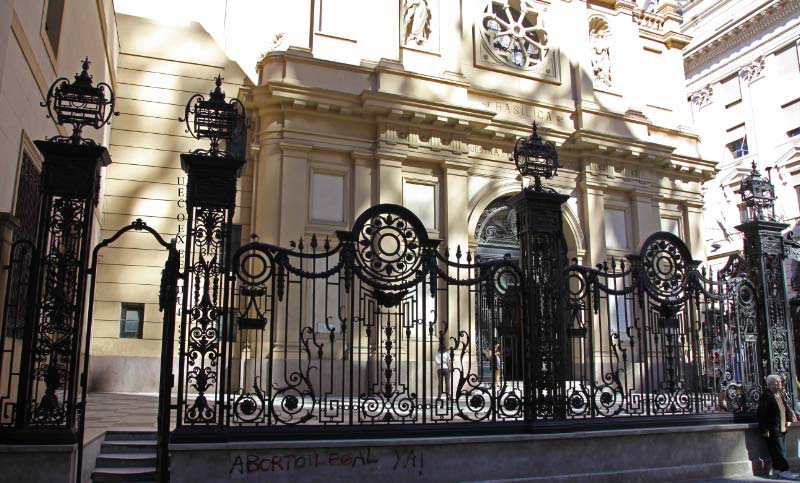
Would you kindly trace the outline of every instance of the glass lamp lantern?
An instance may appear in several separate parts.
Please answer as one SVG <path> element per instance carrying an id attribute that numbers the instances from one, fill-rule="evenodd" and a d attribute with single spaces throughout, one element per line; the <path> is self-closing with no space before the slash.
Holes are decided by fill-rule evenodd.
<path id="1" fill-rule="evenodd" d="M 194 154 L 206 154 L 214 157 L 221 156 L 225 157 L 230 154 L 222 147 L 221 143 L 225 143 L 225 148 L 229 149 L 232 142 L 236 141 L 243 135 L 247 127 L 246 113 L 243 105 L 237 98 L 226 101 L 224 93 L 221 88 L 223 78 L 218 75 L 215 79 L 215 89 L 210 92 L 208 99 L 199 93 L 191 97 L 186 105 L 184 117 L 178 120 L 186 123 L 188 133 L 198 140 L 205 139 L 210 140 L 210 150 L 196 150 Z"/>
<path id="2" fill-rule="evenodd" d="M 753 161 L 751 173 L 742 179 L 740 187 L 741 197 L 747 209 L 749 221 L 775 221 L 774 207 L 775 193 L 774 186 L 768 178 L 763 177 L 756 167 Z"/>
<path id="3" fill-rule="evenodd" d="M 52 141 L 76 144 L 95 144 L 91 139 L 82 139 L 81 134 L 82 129 L 87 126 L 99 129 L 110 121 L 111 115 L 119 115 L 114 111 L 115 99 L 113 91 L 109 85 L 105 83 L 93 85 L 92 76 L 87 72 L 91 63 L 87 57 L 83 60 L 81 73 L 75 75 L 74 81 L 70 83 L 67 78 L 59 78 L 50 87 L 45 102 L 40 103 L 42 107 L 48 107 L 48 116 L 60 125 L 73 125 L 73 135 L 64 137 L 60 136 L 51 139 Z"/>
<path id="4" fill-rule="evenodd" d="M 541 178 L 549 179 L 556 175 L 559 167 L 559 161 L 557 151 L 553 142 L 545 141 L 537 134 L 537 126 L 534 121 L 532 128 L 532 134 L 527 138 L 519 138 L 514 145 L 513 157 L 517 170 L 524 176 L 532 176 L 534 180 L 533 191 L 543 191 L 544 189 L 541 182 Z"/>

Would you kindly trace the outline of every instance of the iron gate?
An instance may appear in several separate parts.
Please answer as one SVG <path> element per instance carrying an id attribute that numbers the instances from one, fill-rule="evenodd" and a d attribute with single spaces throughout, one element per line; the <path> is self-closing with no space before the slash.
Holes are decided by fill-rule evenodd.
<path id="1" fill-rule="evenodd" d="M 99 253 L 104 248 L 111 245 L 123 235 L 131 231 L 143 231 L 149 233 L 161 247 L 167 251 L 167 257 L 162 274 L 159 296 L 159 308 L 163 313 L 161 363 L 157 425 L 158 434 L 157 447 L 157 466 L 158 482 L 165 483 L 169 481 L 168 443 L 170 426 L 171 394 L 173 383 L 172 364 L 175 336 L 175 323 L 179 270 L 179 253 L 174 239 L 167 243 L 158 232 L 139 218 L 134 222 L 118 230 L 110 237 L 99 242 L 92 251 L 91 264 L 88 269 L 89 283 L 88 307 L 85 325 L 85 335 L 81 381 L 81 393 L 78 426 L 79 441 L 83 441 L 86 416 L 85 412 L 87 397 L 90 354 Z M 80 483 L 83 451 L 83 444 L 78 444 L 77 483 Z"/>

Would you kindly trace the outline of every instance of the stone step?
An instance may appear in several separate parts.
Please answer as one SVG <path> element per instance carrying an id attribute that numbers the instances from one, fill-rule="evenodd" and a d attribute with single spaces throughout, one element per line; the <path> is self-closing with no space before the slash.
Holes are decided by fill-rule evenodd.
<path id="1" fill-rule="evenodd" d="M 138 431 L 116 430 L 110 430 L 106 432 L 105 441 L 157 441 L 157 432 L 155 431 L 144 430 Z"/>
<path id="2" fill-rule="evenodd" d="M 157 445 L 155 441 L 103 441 L 101 448 L 101 454 L 122 453 L 156 453 Z"/>
<path id="3" fill-rule="evenodd" d="M 154 467 L 157 462 L 157 458 L 156 453 L 109 453 L 105 454 L 101 453 L 96 460 L 96 468 L 135 467 Z"/>
<path id="4" fill-rule="evenodd" d="M 154 467 L 145 467 L 141 468 L 106 468 L 98 469 L 92 473 L 92 479 L 93 483 L 104 483 L 143 482 L 154 481 L 156 477 L 156 471 Z"/>

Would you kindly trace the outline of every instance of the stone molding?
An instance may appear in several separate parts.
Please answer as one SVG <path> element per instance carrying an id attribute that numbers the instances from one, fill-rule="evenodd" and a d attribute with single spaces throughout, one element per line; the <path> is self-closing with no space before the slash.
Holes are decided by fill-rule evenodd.
<path id="1" fill-rule="evenodd" d="M 780 0 L 768 6 L 762 11 L 746 19 L 741 23 L 731 27 L 717 37 L 712 37 L 694 51 L 687 54 L 684 60 L 685 69 L 688 74 L 706 63 L 761 33 L 772 31 L 770 27 L 792 15 L 800 12 L 800 2 Z"/>

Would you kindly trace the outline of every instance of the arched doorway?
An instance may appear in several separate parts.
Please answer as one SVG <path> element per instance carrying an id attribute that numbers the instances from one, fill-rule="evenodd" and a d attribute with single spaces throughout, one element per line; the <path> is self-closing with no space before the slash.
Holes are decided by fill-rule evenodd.
<path id="1" fill-rule="evenodd" d="M 502 294 L 495 294 L 496 300 L 490 301 L 482 299 L 476 301 L 476 310 L 488 312 L 475 317 L 479 324 L 476 331 L 477 342 L 480 352 L 478 364 L 482 382 L 491 381 L 491 361 L 488 355 L 493 353 L 493 348 L 500 344 L 501 362 L 502 368 L 501 373 L 503 381 L 520 379 L 522 375 L 522 365 L 521 328 L 514 314 L 518 313 L 518 308 L 508 306 L 504 302 Z M 487 260 L 507 258 L 519 264 L 520 258 L 520 249 L 517 231 L 517 217 L 515 209 L 509 205 L 510 195 L 495 198 L 483 211 L 479 217 L 474 235 L 476 243 L 476 255 L 482 260 Z M 577 237 L 565 215 L 562 227 L 567 247 L 567 258 L 571 263 L 578 258 Z M 486 310 L 487 305 L 498 304 L 501 321 L 493 323 L 487 315 L 490 311 Z"/>

